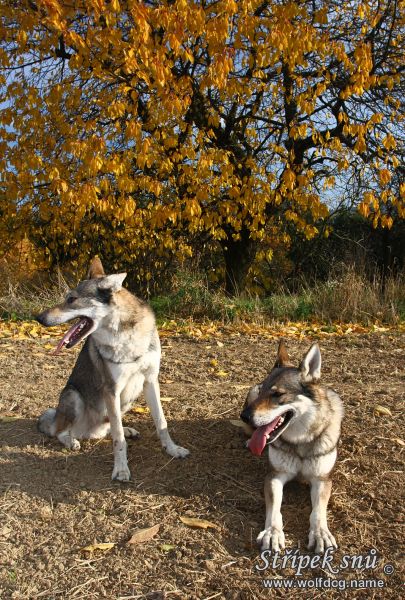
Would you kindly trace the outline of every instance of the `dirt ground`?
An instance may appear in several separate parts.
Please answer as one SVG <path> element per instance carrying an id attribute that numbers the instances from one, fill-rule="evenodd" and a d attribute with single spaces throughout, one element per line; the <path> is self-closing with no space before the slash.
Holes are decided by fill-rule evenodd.
<path id="1" fill-rule="evenodd" d="M 160 450 L 149 414 L 128 414 L 124 420 L 141 431 L 141 439 L 129 442 L 129 462 L 133 480 L 128 484 L 111 483 L 112 453 L 110 440 L 85 442 L 80 452 L 71 452 L 36 432 L 36 418 L 44 408 L 54 405 L 77 355 L 77 349 L 53 357 L 45 340 L 3 340 L 0 344 L 0 486 L 0 596 L 5 599 L 171 599 L 248 599 L 280 597 L 286 590 L 264 590 L 262 579 L 293 576 L 293 570 L 276 568 L 260 573 L 254 567 L 261 564 L 254 539 L 264 524 L 263 482 L 267 468 L 265 454 L 259 459 L 245 450 L 243 432 L 230 422 L 239 415 L 248 386 L 261 380 L 274 360 L 276 340 L 234 334 L 211 339 L 164 337 L 161 377 L 163 404 L 173 438 L 192 452 L 185 461 L 172 460 Z M 337 565 L 343 555 L 364 555 L 376 548 L 378 563 L 374 569 L 350 568 L 332 576 L 325 567 L 305 572 L 304 578 L 383 579 L 385 589 L 345 592 L 349 598 L 400 598 L 403 579 L 401 564 L 404 514 L 403 477 L 404 431 L 400 405 L 404 398 L 404 334 L 391 333 L 322 339 L 323 381 L 341 393 L 346 412 L 329 510 L 329 525 L 340 546 L 332 561 Z M 293 482 L 286 487 L 282 510 L 287 544 L 305 553 L 310 509 L 309 489 Z M 154 538 L 137 546 L 127 544 L 134 530 L 160 524 L 160 530 Z M 216 529 L 193 529 L 180 522 L 181 515 L 206 519 L 217 525 Z M 297 363 L 311 340 L 286 340 Z M 80 549 L 94 543 L 114 542 L 112 549 L 87 553 Z M 388 408 L 392 415 L 374 415 L 375 404 Z M 311 588 L 310 598 L 324 598 L 325 590 Z M 292 599 L 309 595 L 301 590 L 288 591 Z M 384 574 L 385 565 L 392 565 L 394 573 Z M 336 598 L 342 592 L 329 590 L 329 595 Z"/>

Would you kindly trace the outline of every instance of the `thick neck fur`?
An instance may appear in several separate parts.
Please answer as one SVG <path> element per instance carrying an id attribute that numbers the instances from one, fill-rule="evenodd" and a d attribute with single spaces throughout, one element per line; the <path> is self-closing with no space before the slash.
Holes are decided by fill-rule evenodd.
<path id="1" fill-rule="evenodd" d="M 92 335 L 99 351 L 104 358 L 117 362 L 125 362 L 136 360 L 147 351 L 156 334 L 155 320 L 152 310 L 145 304 L 124 288 L 118 292 L 114 293 L 109 304 L 108 314 L 103 318 L 98 328 Z"/>
<path id="2" fill-rule="evenodd" d="M 333 390 L 313 384 L 308 387 L 308 395 L 298 395 L 296 406 L 299 413 L 296 418 L 280 437 L 280 443 L 285 442 L 290 445 L 298 446 L 303 445 L 313 445 L 316 452 L 324 453 L 334 448 L 340 435 L 341 422 L 343 415 L 343 406 L 339 397 Z"/>

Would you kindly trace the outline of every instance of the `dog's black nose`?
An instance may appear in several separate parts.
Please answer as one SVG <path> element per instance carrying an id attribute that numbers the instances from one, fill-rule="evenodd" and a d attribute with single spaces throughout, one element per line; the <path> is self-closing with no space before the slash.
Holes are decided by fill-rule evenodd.
<path id="1" fill-rule="evenodd" d="M 40 314 L 35 316 L 35 320 L 39 322 L 41 325 L 45 325 L 45 323 L 43 313 Z"/>
<path id="2" fill-rule="evenodd" d="M 244 422 L 249 423 L 250 423 L 251 414 L 251 410 L 250 406 L 246 406 L 240 415 L 240 417 Z"/>

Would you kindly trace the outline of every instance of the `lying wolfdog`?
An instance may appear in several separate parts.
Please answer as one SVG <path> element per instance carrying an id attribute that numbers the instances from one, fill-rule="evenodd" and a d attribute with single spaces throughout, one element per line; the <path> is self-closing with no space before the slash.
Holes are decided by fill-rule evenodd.
<path id="1" fill-rule="evenodd" d="M 330 475 L 336 460 L 343 410 L 342 401 L 336 392 L 319 384 L 321 372 L 321 354 L 317 344 L 313 344 L 297 369 L 290 362 L 284 343 L 280 342 L 275 366 L 264 381 L 249 390 L 241 418 L 255 430 L 247 445 L 253 454 L 260 455 L 267 444 L 269 448 L 268 453 L 271 471 L 265 482 L 266 518 L 265 527 L 257 539 L 263 550 L 271 547 L 276 551 L 285 546 L 281 508 L 284 483 L 297 477 L 310 483 L 312 507 L 308 545 L 318 553 L 331 546 L 336 547 L 336 542 L 327 525 L 327 506 L 331 491 Z"/>
<path id="2" fill-rule="evenodd" d="M 78 439 L 101 438 L 111 432 L 114 452 L 114 465 L 112 479 L 126 482 L 130 479 L 125 438 L 139 436 L 136 430 L 122 425 L 122 415 L 130 408 L 132 403 L 143 391 L 163 447 L 171 457 L 182 458 L 189 454 L 188 450 L 176 445 L 170 438 L 161 404 L 158 378 L 161 352 L 159 339 L 152 310 L 144 303 L 122 287 L 126 273 L 105 275 L 100 259 L 96 258 L 91 263 L 87 280 L 80 282 L 76 288 L 69 291 L 63 303 L 41 313 L 36 319 L 43 325 L 52 326 L 78 319 L 58 344 L 57 352 L 64 347 L 71 348 L 82 340 L 86 340 L 66 385 L 61 394 L 57 408 L 46 410 L 39 419 L 38 428 L 42 433 L 57 438 L 65 447 L 76 450 L 81 448 Z"/>

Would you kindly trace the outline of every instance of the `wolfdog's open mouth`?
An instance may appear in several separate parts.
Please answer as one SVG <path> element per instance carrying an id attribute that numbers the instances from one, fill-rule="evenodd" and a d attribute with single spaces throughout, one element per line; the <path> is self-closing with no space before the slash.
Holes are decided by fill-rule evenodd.
<path id="1" fill-rule="evenodd" d="M 87 317 L 80 317 L 78 321 L 70 328 L 59 342 L 55 350 L 55 354 L 60 352 L 63 347 L 71 348 L 77 344 L 81 340 L 88 335 L 94 324 L 93 320 Z"/>
<path id="2" fill-rule="evenodd" d="M 248 446 L 251 452 L 256 455 L 261 455 L 265 446 L 273 442 L 283 433 L 290 423 L 291 420 L 295 414 L 294 410 L 289 409 L 281 415 L 277 416 L 274 420 L 267 424 L 256 428 L 251 438 L 248 443 Z"/>

